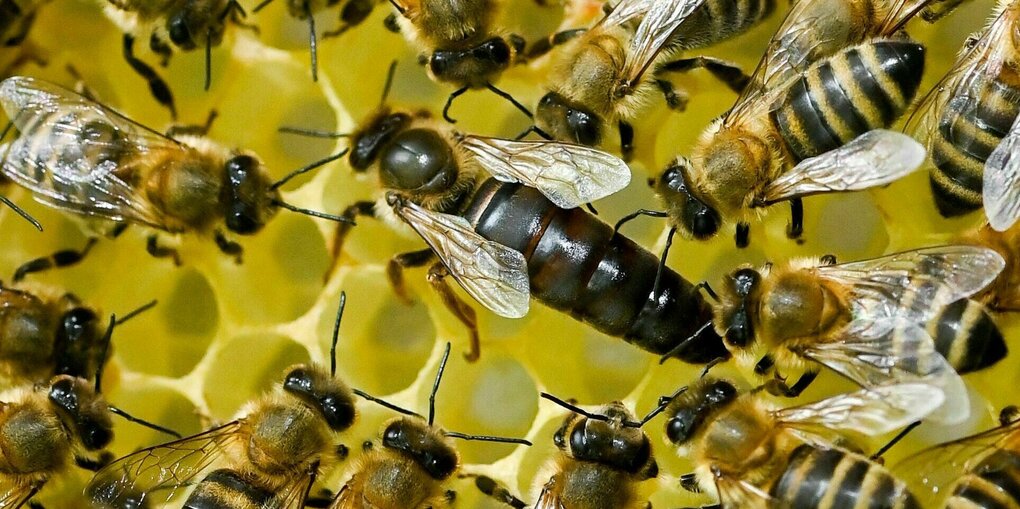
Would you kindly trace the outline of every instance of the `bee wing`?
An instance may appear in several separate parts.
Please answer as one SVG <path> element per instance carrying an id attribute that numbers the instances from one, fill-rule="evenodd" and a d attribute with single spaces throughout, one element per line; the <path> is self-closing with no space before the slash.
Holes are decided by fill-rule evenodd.
<path id="1" fill-rule="evenodd" d="M 4 508 L 17 509 L 23 507 L 33 494 L 33 485 L 30 483 L 14 483 L 12 477 L 8 475 L 4 480 L 0 481 L 0 508 Z"/>
<path id="2" fill-rule="evenodd" d="M 909 21 L 919 13 L 927 8 L 929 4 L 936 3 L 940 0 L 897 0 L 878 29 L 877 36 L 887 36 L 892 35 L 898 31 Z"/>
<path id="3" fill-rule="evenodd" d="M 990 453 L 1002 449 L 1006 443 L 1015 441 L 1020 430 L 1020 421 L 1004 425 L 983 432 L 929 448 L 907 457 L 892 467 L 893 474 L 915 488 L 915 493 L 923 497 L 933 498 L 924 506 L 935 507 L 943 507 L 939 499 L 949 495 L 954 482 L 960 479 L 964 474 L 977 468 L 981 463 L 981 469 L 989 472 L 1002 471 L 1010 471 L 1016 467 L 1001 464 L 1005 458 L 988 455 Z"/>
<path id="4" fill-rule="evenodd" d="M 656 58 L 674 33 L 693 12 L 705 2 L 705 0 L 659 0 L 651 3 L 631 39 L 626 61 L 621 73 L 623 79 L 632 84 L 638 81 L 641 76 Z"/>
<path id="5" fill-rule="evenodd" d="M 927 157 L 923 146 L 908 136 L 901 133 L 880 129 L 866 132 L 841 147 L 804 160 L 766 186 L 759 199 L 766 204 L 798 197 L 822 193 L 861 190 L 888 184 L 918 169 Z"/>
<path id="6" fill-rule="evenodd" d="M 232 441 L 237 439 L 240 428 L 245 424 L 243 420 L 237 420 L 202 433 L 164 444 L 140 450 L 112 462 L 96 473 L 84 492 L 96 506 L 103 507 L 118 507 L 131 506 L 146 507 L 170 502 L 183 490 L 197 483 L 201 475 L 221 457 L 225 449 Z"/>
<path id="7" fill-rule="evenodd" d="M 1009 132 L 987 158 L 983 174 L 982 201 L 989 224 L 996 231 L 1007 231 L 1020 217 L 1020 156 L 1020 145 L 1020 119 L 1014 121 Z"/>
<path id="8" fill-rule="evenodd" d="M 764 490 L 742 479 L 738 479 L 728 476 L 713 466 L 712 472 L 720 500 L 720 507 L 726 508 L 757 509 L 769 509 L 774 507 L 774 502 L 769 494 Z"/>
<path id="9" fill-rule="evenodd" d="M 273 507 L 279 507 L 279 509 L 305 509 L 308 495 L 316 478 L 316 474 L 309 470 L 305 475 L 297 476 L 289 480 L 289 482 L 277 492 L 277 497 L 280 501 L 279 505 Z"/>
<path id="10" fill-rule="evenodd" d="M 561 500 L 561 491 L 556 484 L 556 478 L 553 477 L 545 484 L 533 508 L 534 509 L 566 509 L 564 504 Z"/>
<path id="11" fill-rule="evenodd" d="M 522 183 L 539 190 L 560 208 L 570 209 L 608 196 L 624 188 L 629 184 L 631 176 L 629 167 L 621 159 L 602 151 L 581 145 L 551 141 L 516 141 L 493 138 L 467 136 L 459 143 L 474 155 L 477 161 L 500 181 Z"/>
<path id="12" fill-rule="evenodd" d="M 865 323 L 876 320 L 900 319 L 923 325 L 943 307 L 957 300 L 968 297 L 981 290 L 995 279 L 1005 266 L 1005 262 L 996 251 L 983 247 L 959 245 L 935 247 L 903 252 L 869 260 L 812 268 L 821 277 L 851 288 L 854 319 Z"/>
<path id="13" fill-rule="evenodd" d="M 772 412 L 781 425 L 810 432 L 818 430 L 827 431 L 854 431 L 870 436 L 885 434 L 908 425 L 926 416 L 942 405 L 945 396 L 938 387 L 923 383 L 900 383 L 859 390 L 848 394 L 843 394 L 810 404 L 786 408 Z"/>
<path id="14" fill-rule="evenodd" d="M 876 321 L 866 320 L 850 323 L 835 341 L 814 344 L 803 348 L 802 355 L 828 367 L 864 387 L 873 390 L 892 384 L 908 382 L 917 382 L 932 388 L 931 393 L 933 398 L 938 397 L 936 388 L 942 391 L 941 405 L 930 414 L 930 419 L 947 424 L 956 424 L 967 418 L 970 412 L 969 397 L 964 382 L 943 356 L 936 351 L 934 342 L 924 329 L 914 324 L 892 320 Z"/>
<path id="15" fill-rule="evenodd" d="M 591 30 L 598 30 L 605 29 L 625 24 L 636 18 L 643 17 L 656 2 L 656 0 L 622 0 L 613 7 L 613 10 L 600 20 Z"/>
<path id="16" fill-rule="evenodd" d="M 467 220 L 462 217 L 430 211 L 407 200 L 394 206 L 395 212 L 420 235 L 438 256 L 457 281 L 472 297 L 498 315 L 511 318 L 519 318 L 527 315 L 530 299 L 530 285 L 526 260 L 521 253 L 498 243 L 487 240 L 473 230 Z"/>
<path id="17" fill-rule="evenodd" d="M 46 204 L 84 215 L 101 217 L 117 221 L 132 221 L 163 229 L 165 225 L 146 199 L 118 173 L 125 171 L 114 160 L 101 154 L 141 154 L 156 150 L 189 151 L 188 147 L 132 121 L 113 110 L 73 92 L 43 81 L 25 77 L 12 77 L 0 84 L 0 103 L 23 135 L 12 143 L 1 147 L 3 173 L 19 184 L 31 190 L 36 199 Z M 111 128 L 113 134 L 97 132 L 96 125 Z"/>

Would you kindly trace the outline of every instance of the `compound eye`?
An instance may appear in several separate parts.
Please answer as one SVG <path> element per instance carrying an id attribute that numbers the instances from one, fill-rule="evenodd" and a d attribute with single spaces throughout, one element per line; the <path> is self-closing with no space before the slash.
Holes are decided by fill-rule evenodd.
<path id="1" fill-rule="evenodd" d="M 686 207 L 690 214 L 691 222 L 691 232 L 697 239 L 706 239 L 716 234 L 720 228 L 721 222 L 721 218 L 716 211 L 696 199 L 692 196 L 687 202 Z"/>
<path id="2" fill-rule="evenodd" d="M 571 451 L 575 456 L 584 457 L 588 447 L 588 438 L 584 426 L 578 426 L 571 432 L 570 441 L 570 447 Z"/>
<path id="3" fill-rule="evenodd" d="M 748 268 L 744 268 L 736 271 L 733 276 L 734 283 L 734 287 L 738 295 L 747 297 L 753 289 L 755 285 L 757 285 L 761 278 L 760 274 L 756 270 Z"/>
<path id="4" fill-rule="evenodd" d="M 353 424 L 355 417 L 355 410 L 353 404 L 350 400 L 334 395 L 325 395 L 320 400 L 320 406 L 326 421 L 330 428 L 336 431 L 344 430 L 348 428 Z"/>
<path id="5" fill-rule="evenodd" d="M 753 335 L 753 328 L 746 310 L 742 307 L 733 315 L 725 337 L 727 342 L 737 347 L 745 347 L 751 342 Z"/>
<path id="6" fill-rule="evenodd" d="M 179 12 L 168 19 L 167 26 L 167 32 L 172 43 L 181 48 L 192 48 L 196 46 L 193 40 L 187 17 L 185 12 Z"/>
<path id="7" fill-rule="evenodd" d="M 600 124 L 599 120 L 594 114 L 573 108 L 569 108 L 567 114 L 567 121 L 574 139 L 578 143 L 583 145 L 592 146 L 597 145 L 601 139 Z"/>
<path id="8" fill-rule="evenodd" d="M 312 381 L 308 371 L 304 368 L 295 368 L 286 375 L 284 383 L 284 389 L 293 392 L 307 394 L 312 391 Z"/>
<path id="9" fill-rule="evenodd" d="M 689 440 L 694 430 L 694 414 L 688 410 L 683 410 L 667 422 L 666 429 L 667 438 L 672 442 L 676 444 L 682 444 Z"/>

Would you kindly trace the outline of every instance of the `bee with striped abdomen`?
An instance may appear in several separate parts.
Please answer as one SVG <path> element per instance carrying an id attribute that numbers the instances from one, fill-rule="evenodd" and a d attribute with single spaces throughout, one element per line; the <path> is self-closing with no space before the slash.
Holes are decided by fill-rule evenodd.
<path id="1" fill-rule="evenodd" d="M 225 231 L 240 235 L 256 235 L 281 207 L 318 217 L 342 219 L 298 208 L 283 201 L 278 188 L 285 180 L 274 183 L 261 160 L 252 152 L 225 148 L 205 136 L 181 135 L 177 140 L 136 123 L 116 111 L 69 90 L 29 77 L 12 77 L 0 83 L 0 103 L 21 134 L 15 141 L 0 146 L 4 158 L 3 175 L 31 191 L 37 201 L 82 217 L 97 218 L 123 224 L 136 224 L 170 233 L 194 233 L 213 236 L 219 248 L 240 263 L 243 248 L 226 237 Z M 175 249 L 158 245 L 156 233 L 148 237 L 148 253 L 158 257 L 172 257 L 177 265 L 181 262 Z"/>
<path id="2" fill-rule="evenodd" d="M 346 298 L 342 292 L 335 326 L 329 367 L 316 364 L 295 365 L 285 372 L 281 385 L 245 405 L 235 420 L 198 434 L 161 445 L 142 449 L 112 462 L 97 473 L 86 489 L 86 495 L 95 507 L 114 509 L 149 507 L 178 500 L 183 493 L 192 488 L 183 506 L 190 508 L 217 507 L 235 509 L 256 509 L 263 508 L 302 509 L 320 469 L 331 467 L 346 455 L 346 447 L 336 442 L 337 436 L 352 426 L 357 417 L 355 395 L 389 406 L 335 378 L 337 338 Z"/>
<path id="3" fill-rule="evenodd" d="M 695 466 L 695 473 L 681 478 L 691 480 L 681 486 L 716 496 L 722 509 L 760 509 L 780 507 L 788 509 L 840 509 L 856 507 L 863 500 L 873 509 L 920 509 L 920 505 L 903 482 L 896 479 L 882 466 L 859 454 L 831 445 L 832 434 L 851 433 L 872 436 L 882 435 L 917 421 L 942 404 L 944 396 L 937 387 L 920 383 L 898 384 L 875 387 L 801 406 L 773 409 L 756 392 L 741 394 L 730 381 L 709 378 L 701 378 L 667 407 L 666 438 L 679 449 L 680 456 L 690 457 Z"/>
<path id="4" fill-rule="evenodd" d="M 448 509 L 457 495 L 447 487 L 461 469 L 459 454 L 453 444 L 452 438 L 530 445 L 528 440 L 486 436 L 469 435 L 444 430 L 435 424 L 435 399 L 450 351 L 450 344 L 447 342 L 429 400 L 428 419 L 404 409 L 406 416 L 393 418 L 386 423 L 381 439 L 381 448 L 366 442 L 366 452 L 351 469 L 351 474 L 330 505 L 330 509 Z M 517 508 L 522 504 L 511 504 Z"/>
<path id="5" fill-rule="evenodd" d="M 927 139 L 932 165 L 930 183 L 938 211 L 945 217 L 959 216 L 979 209 L 983 205 L 991 227 L 1000 231 L 1008 229 L 1020 216 L 1020 171 L 1014 156 L 1020 143 L 1020 124 L 1016 123 L 1020 109 L 1020 75 L 1016 72 L 1020 61 L 1020 40 L 1016 37 L 1020 26 L 1020 1 L 1000 1 L 989 23 L 982 32 L 971 37 L 953 67 L 925 99 L 914 115 L 918 124 L 919 139 Z"/>
<path id="6" fill-rule="evenodd" d="M 633 151 L 633 130 L 629 122 L 637 117 L 648 98 L 659 90 L 673 109 L 684 109 L 687 97 L 665 77 L 666 73 L 704 67 L 737 92 L 744 86 L 746 78 L 740 69 L 727 62 L 707 57 L 687 58 L 669 62 L 669 57 L 679 51 L 706 47 L 744 32 L 769 15 L 775 7 L 775 0 L 674 0 L 657 2 L 648 0 L 623 0 L 604 18 L 587 31 L 571 31 L 552 37 L 562 44 L 570 33 L 576 35 L 555 59 L 548 84 L 549 90 L 540 100 L 535 115 L 535 127 L 554 138 L 587 145 L 599 145 L 605 137 L 605 131 L 614 123 L 619 124 L 622 152 L 626 160 Z"/>
<path id="7" fill-rule="evenodd" d="M 998 231 L 987 224 L 965 233 L 958 237 L 957 241 L 993 249 L 1005 260 L 1004 268 L 995 280 L 983 291 L 972 297 L 995 311 L 1020 311 L 1020 253 L 1020 224 L 1015 224 L 1004 231 Z"/>
<path id="8" fill-rule="evenodd" d="M 923 160 L 923 151 L 906 137 L 894 139 L 886 133 L 877 141 L 868 132 L 892 125 L 913 100 L 923 74 L 925 47 L 895 34 L 928 0 L 825 0 L 796 3 L 769 45 L 753 77 L 733 107 L 704 131 L 689 158 L 680 155 L 663 173 L 655 185 L 672 226 L 697 239 L 714 237 L 724 222 L 737 220 L 737 245 L 744 248 L 749 242 L 749 222 L 759 208 L 781 201 L 790 201 L 793 218 L 788 234 L 798 238 L 803 230 L 802 196 L 821 193 L 860 190 L 889 183 L 917 168 Z"/>
<path id="9" fill-rule="evenodd" d="M 938 349 L 948 342 L 940 335 L 938 344 L 923 330 L 936 317 L 949 323 L 953 316 L 942 309 L 981 290 L 997 276 L 1004 266 L 1003 258 L 990 249 L 973 246 L 944 246 L 900 253 L 874 259 L 835 265 L 833 260 L 794 260 L 778 265 L 770 265 L 759 271 L 745 266 L 726 276 L 714 309 L 714 325 L 737 360 L 760 376 L 772 376 L 765 386 L 775 394 L 796 396 L 812 382 L 822 365 L 866 387 L 902 381 L 927 380 L 942 387 L 949 405 L 933 417 L 949 422 L 960 422 L 968 412 L 966 387 Z M 958 348 L 978 348 L 961 335 L 949 337 L 947 354 Z M 792 371 L 804 372 L 792 387 L 785 384 Z M 963 365 L 970 360 L 967 355 L 961 355 Z"/>

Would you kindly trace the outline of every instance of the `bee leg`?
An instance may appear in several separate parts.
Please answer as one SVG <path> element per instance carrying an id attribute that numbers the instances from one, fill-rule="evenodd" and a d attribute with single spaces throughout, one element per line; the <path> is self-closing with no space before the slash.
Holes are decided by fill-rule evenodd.
<path id="1" fill-rule="evenodd" d="M 675 111 L 681 112 L 685 110 L 689 101 L 689 97 L 684 91 L 678 91 L 671 81 L 656 78 L 655 83 L 663 94 L 668 107 Z"/>
<path id="2" fill-rule="evenodd" d="M 153 33 L 150 38 L 149 44 L 152 51 L 160 57 L 160 65 L 166 68 L 173 53 L 171 46 L 165 42 L 162 38 L 155 33 Z"/>
<path id="3" fill-rule="evenodd" d="M 399 25 L 397 21 L 397 13 L 389 13 L 384 20 L 383 24 L 386 29 L 392 33 L 399 34 L 401 30 Z"/>
<path id="4" fill-rule="evenodd" d="M 742 249 L 748 247 L 750 240 L 750 224 L 743 222 L 739 222 L 736 228 L 735 241 L 736 247 Z"/>
<path id="5" fill-rule="evenodd" d="M 469 87 L 463 87 L 456 90 L 450 94 L 444 107 L 442 113 L 443 118 L 448 122 L 454 124 L 458 121 L 449 116 L 449 111 L 455 99 L 469 90 Z"/>
<path id="6" fill-rule="evenodd" d="M 242 262 L 243 249 L 241 245 L 236 242 L 228 240 L 221 231 L 216 230 L 214 238 L 217 246 L 225 255 L 233 256 L 236 264 L 240 265 Z"/>
<path id="7" fill-rule="evenodd" d="M 463 355 L 468 362 L 476 362 L 480 355 L 480 342 L 476 314 L 473 308 L 457 296 L 445 279 L 449 273 L 447 268 L 440 262 L 436 262 L 430 269 L 428 275 L 428 281 L 441 298 L 444 304 L 468 329 L 470 336 L 470 350 Z"/>
<path id="8" fill-rule="evenodd" d="M 774 360 L 771 355 L 766 354 L 757 363 L 754 368 L 754 372 L 756 375 L 763 376 L 767 375 L 772 372 L 775 365 Z"/>
<path id="9" fill-rule="evenodd" d="M 803 233 L 804 212 L 802 198 L 794 198 L 790 200 L 791 212 L 791 222 L 787 229 L 787 237 L 791 239 L 799 239 Z"/>
<path id="10" fill-rule="evenodd" d="M 375 203 L 371 201 L 359 201 L 347 207 L 342 213 L 341 216 L 352 221 L 341 221 L 337 223 L 333 238 L 331 252 L 331 261 L 323 280 L 328 281 L 335 269 L 341 253 L 343 245 L 347 236 L 355 225 L 356 218 L 360 216 L 376 218 L 374 209 Z"/>
<path id="11" fill-rule="evenodd" d="M 332 496 L 310 496 L 305 499 L 304 503 L 304 507 L 315 508 L 329 508 L 332 503 Z"/>
<path id="12" fill-rule="evenodd" d="M 204 124 L 199 125 L 175 124 L 169 127 L 165 133 L 166 137 L 173 138 L 180 135 L 206 136 L 207 135 L 218 116 L 218 111 L 215 109 L 211 109 Z"/>
<path id="13" fill-rule="evenodd" d="M 700 485 L 697 480 L 696 474 L 693 472 L 681 475 L 679 479 L 681 488 L 691 493 L 701 493 L 702 491 Z"/>
<path id="14" fill-rule="evenodd" d="M 29 501 L 28 504 L 29 509 L 45 509 L 44 505 L 38 502 L 33 501 Z"/>
<path id="15" fill-rule="evenodd" d="M 826 254 L 821 257 L 820 260 L 821 265 L 828 266 L 835 265 L 837 262 L 836 256 L 832 254 Z"/>
<path id="16" fill-rule="evenodd" d="M 339 16 L 341 24 L 336 30 L 326 32 L 321 35 L 323 39 L 339 36 L 346 31 L 364 22 L 374 9 L 375 2 L 371 0 L 351 0 L 346 2 L 340 11 Z"/>
<path id="17" fill-rule="evenodd" d="M 705 69 L 735 92 L 740 94 L 750 81 L 750 77 L 737 65 L 720 59 L 703 56 L 676 60 L 662 65 L 657 68 L 656 73 L 663 72 L 687 72 L 694 69 L 701 68 Z"/>
<path id="18" fill-rule="evenodd" d="M 55 268 L 60 268 L 74 265 L 81 262 L 97 242 L 97 238 L 89 238 L 82 250 L 75 250 L 71 249 L 58 251 L 48 256 L 35 259 L 25 263 L 17 268 L 12 279 L 15 283 L 23 280 L 28 274 L 38 272 L 44 271 Z"/>
<path id="19" fill-rule="evenodd" d="M 175 265 L 179 267 L 182 263 L 178 252 L 176 249 L 158 245 L 158 236 L 154 234 L 148 237 L 146 247 L 147 252 L 152 256 L 156 258 L 163 258 L 168 257 L 172 258 Z"/>
<path id="20" fill-rule="evenodd" d="M 444 493 L 444 497 L 448 503 L 453 503 L 456 499 L 456 492 L 453 490 L 448 490 Z"/>
<path id="21" fill-rule="evenodd" d="M 775 396 L 794 398 L 799 396 L 813 381 L 818 375 L 818 371 L 807 371 L 802 375 L 793 386 L 787 386 L 784 380 L 777 378 L 766 383 L 766 390 L 771 394 Z"/>
<path id="22" fill-rule="evenodd" d="M 435 253 L 430 249 L 422 250 L 398 254 L 391 258 L 387 266 L 387 275 L 395 293 L 401 301 L 408 305 L 412 305 L 413 299 L 408 295 L 403 276 L 403 269 L 408 268 L 422 267 L 430 263 L 434 259 Z"/>
<path id="23" fill-rule="evenodd" d="M 625 224 L 641 216 L 646 216 L 660 218 L 668 218 L 668 213 L 664 211 L 660 211 L 645 209 L 642 208 L 621 218 L 614 226 L 614 235 L 618 233 L 621 227 Z"/>
<path id="24" fill-rule="evenodd" d="M 1006 426 L 1020 419 L 1020 409 L 1016 406 L 1010 405 L 1003 408 L 1000 412 L 998 420 L 1001 426 Z"/>
<path id="25" fill-rule="evenodd" d="M 158 103 L 168 108 L 173 119 L 177 119 L 177 114 L 172 93 L 164 80 L 157 74 L 153 68 L 135 56 L 133 52 L 134 41 L 134 37 L 126 33 L 123 38 L 123 56 L 133 70 L 147 81 L 151 93 Z"/>
<path id="26" fill-rule="evenodd" d="M 113 455 L 107 451 L 104 451 L 105 454 L 101 454 L 98 459 L 94 460 L 83 456 L 75 456 L 74 459 L 76 465 L 81 468 L 93 472 L 97 472 L 115 459 Z"/>
<path id="27" fill-rule="evenodd" d="M 582 28 L 578 29 L 574 29 L 557 32 L 549 36 L 536 41 L 526 48 L 524 58 L 527 60 L 538 58 L 546 54 L 554 48 L 571 40 L 584 33 L 587 29 Z"/>
<path id="28" fill-rule="evenodd" d="M 474 477 L 476 488 L 482 493 L 492 498 L 505 505 L 518 509 L 523 509 L 529 505 L 512 494 L 509 489 L 487 476 L 476 474 L 461 474 L 460 478 Z"/>
<path id="29" fill-rule="evenodd" d="M 633 140 L 634 142 L 634 128 L 627 122 L 620 119 L 618 125 L 620 136 L 620 143 L 622 158 L 624 161 L 628 161 L 632 158 L 634 149 Z"/>

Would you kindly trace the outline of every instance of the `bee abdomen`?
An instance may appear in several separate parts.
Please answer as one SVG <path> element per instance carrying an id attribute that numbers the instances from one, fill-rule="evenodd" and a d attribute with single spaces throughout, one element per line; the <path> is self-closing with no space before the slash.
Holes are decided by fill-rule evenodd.
<path id="1" fill-rule="evenodd" d="M 1000 449 L 990 455 L 975 468 L 959 480 L 945 506 L 948 509 L 1020 509 L 1020 457 L 1015 451 Z"/>
<path id="2" fill-rule="evenodd" d="M 779 501 L 781 506 L 791 509 L 854 509 L 859 507 L 873 509 L 920 509 L 919 505 L 904 483 L 895 479 L 885 468 L 861 456 L 836 449 L 822 449 L 806 444 L 798 447 L 791 455 L 787 468 L 772 490 L 772 496 Z"/>
<path id="3" fill-rule="evenodd" d="M 686 48 L 696 48 L 705 47 L 728 39 L 742 33 L 767 17 L 775 8 L 776 0 L 708 0 L 692 14 L 686 22 L 681 34 L 683 40 L 679 43 Z"/>
<path id="4" fill-rule="evenodd" d="M 774 121 L 794 156 L 799 160 L 833 150 L 872 129 L 888 127 L 900 117 L 915 96 L 923 74 L 925 50 L 924 46 L 910 41 L 879 40 L 848 48 L 812 66 L 788 89 L 773 112 Z"/>
<path id="5" fill-rule="evenodd" d="M 671 269 L 664 267 L 657 299 L 650 299 L 659 263 L 657 257 L 622 235 L 613 235 L 613 228 L 580 209 L 559 209 L 534 188 L 489 179 L 479 189 L 465 214 L 478 233 L 486 238 L 517 250 L 527 258 L 532 295 L 546 305 L 565 312 L 607 334 L 622 338 L 648 351 L 663 355 L 684 341 L 685 348 L 675 355 L 686 362 L 705 363 L 728 354 L 718 335 L 708 330 L 687 342 L 694 332 L 712 318 L 710 309 L 696 288 Z"/>
<path id="6" fill-rule="evenodd" d="M 1020 109 L 1020 92 L 998 80 L 990 80 L 977 94 L 976 98 L 969 101 L 960 101 L 959 105 L 951 98 L 930 141 L 931 156 L 934 167 L 930 175 L 931 186 L 939 212 L 946 217 L 958 216 L 978 209 L 982 203 L 982 186 L 984 165 L 988 157 L 1009 130 Z"/>
<path id="7" fill-rule="evenodd" d="M 1007 350 L 1003 337 L 996 324 L 983 305 L 969 299 L 960 299 L 948 305 L 928 323 L 928 333 L 935 339 L 936 349 L 961 374 L 975 371 L 991 366 L 1006 356 Z"/>
<path id="8" fill-rule="evenodd" d="M 219 469 L 208 474 L 187 499 L 182 509 L 246 509 L 262 507 L 271 507 L 276 495 L 273 492 L 257 486 L 234 470 L 226 469 Z"/>

